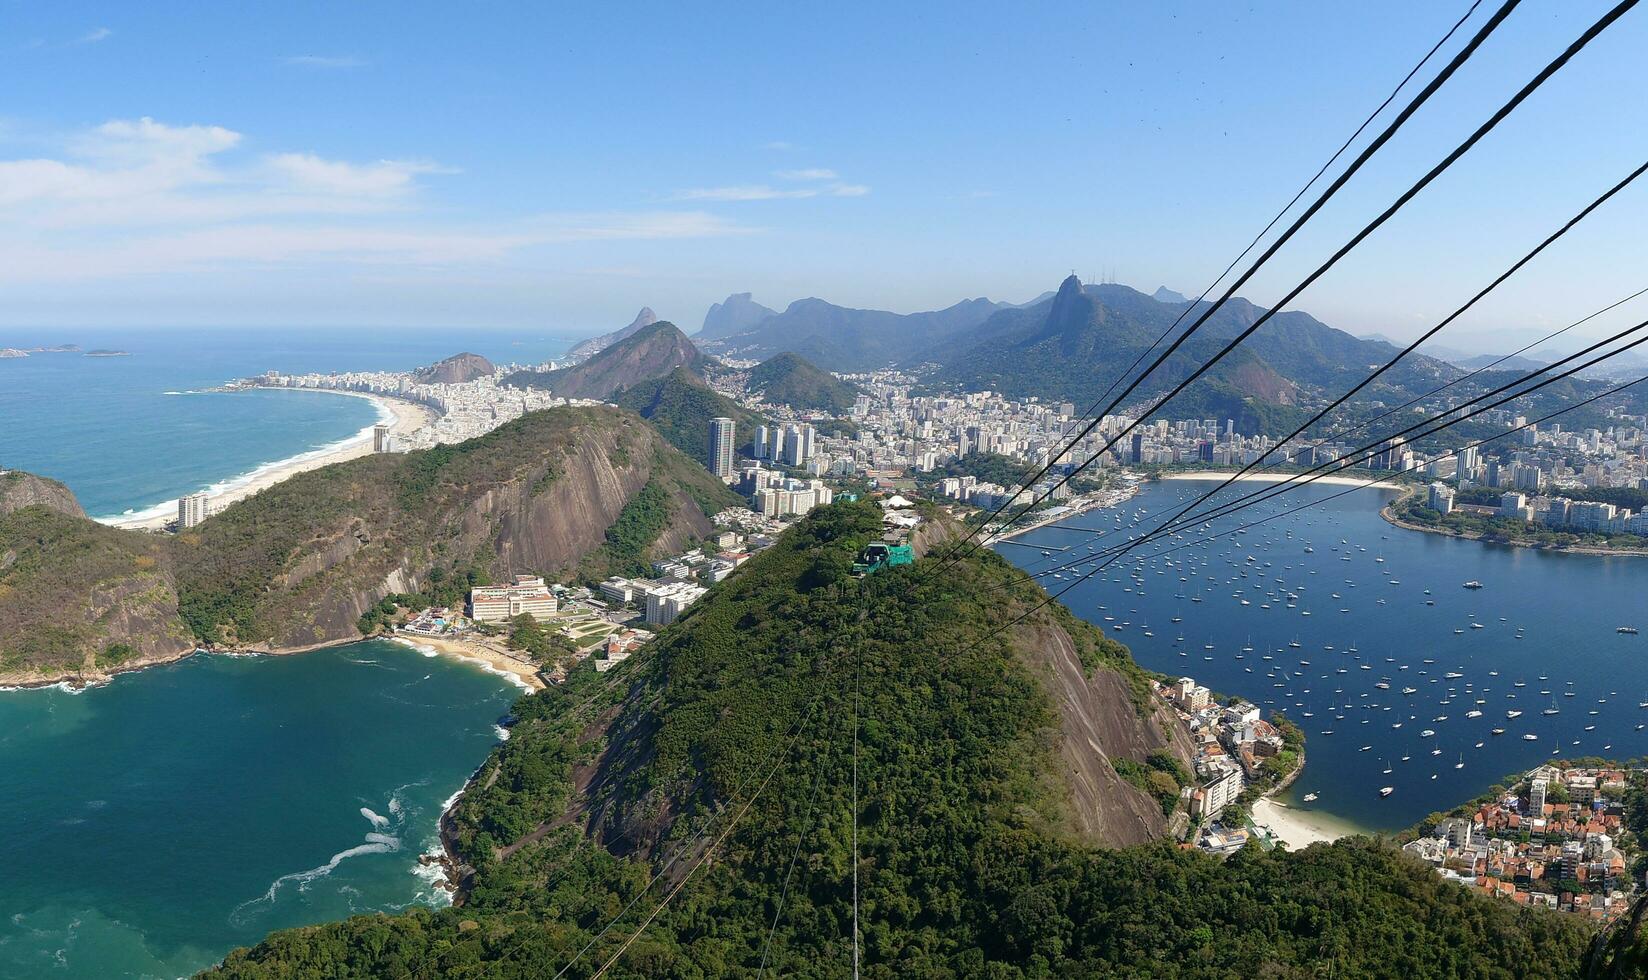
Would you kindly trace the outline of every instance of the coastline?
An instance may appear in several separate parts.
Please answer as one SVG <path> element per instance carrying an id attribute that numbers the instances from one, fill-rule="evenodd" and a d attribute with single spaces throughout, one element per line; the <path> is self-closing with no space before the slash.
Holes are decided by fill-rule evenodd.
<path id="1" fill-rule="evenodd" d="M 1299 809 L 1280 802 L 1269 795 L 1256 800 L 1251 809 L 1251 822 L 1269 828 L 1275 838 L 1292 850 L 1299 850 L 1316 843 L 1326 843 L 1364 832 L 1348 822 L 1323 811 Z"/>
<path id="2" fill-rule="evenodd" d="M 377 421 L 343 440 L 284 459 L 263 464 L 247 473 L 232 477 L 207 488 L 209 512 L 214 513 L 302 472 L 372 454 L 373 426 L 387 423 L 398 440 L 434 423 L 435 412 L 427 406 L 391 396 L 325 389 L 286 389 L 270 388 L 261 390 L 314 390 L 329 394 L 367 399 L 377 408 L 379 417 Z M 177 518 L 177 500 L 173 499 L 135 513 L 95 517 L 99 523 L 126 529 L 158 530 Z"/>
<path id="3" fill-rule="evenodd" d="M 443 655 L 477 664 L 489 672 L 504 676 L 517 686 L 530 693 L 546 690 L 548 685 L 541 678 L 537 667 L 486 645 L 444 638 L 396 635 L 389 639 L 429 655 Z"/>
<path id="4" fill-rule="evenodd" d="M 1054 523 L 1072 518 L 1093 510 L 1113 507 L 1133 497 L 1138 491 L 1135 483 L 1124 496 L 1116 496 L 1113 500 L 1105 497 L 1083 499 L 1073 505 L 1067 505 L 1070 509 L 1056 516 L 1040 518 L 1035 522 L 991 535 L 984 543 L 988 545 L 1011 540 Z"/>
<path id="5" fill-rule="evenodd" d="M 1312 480 L 1313 484 L 1368 487 L 1398 491 L 1405 489 L 1402 485 L 1375 478 L 1336 476 L 1318 476 Z M 1162 475 L 1161 480 L 1226 480 L 1234 474 L 1218 471 L 1192 471 Z M 1280 483 L 1291 479 L 1297 474 L 1267 474 L 1256 473 L 1243 475 L 1238 482 Z"/>
<path id="6" fill-rule="evenodd" d="M 1401 529 L 1487 544 L 1526 548 L 1547 553 L 1579 555 L 1594 557 L 1648 557 L 1648 550 L 1623 548 L 1617 549 L 1541 544 L 1537 542 L 1514 540 L 1488 540 L 1481 534 L 1457 531 L 1447 528 L 1421 525 L 1402 520 L 1395 514 L 1391 504 L 1387 504 L 1379 510 L 1380 516 L 1388 523 Z"/>

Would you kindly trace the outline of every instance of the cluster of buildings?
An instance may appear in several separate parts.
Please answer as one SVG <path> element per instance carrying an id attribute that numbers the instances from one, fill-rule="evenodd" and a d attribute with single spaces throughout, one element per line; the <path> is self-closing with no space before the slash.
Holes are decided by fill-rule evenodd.
<path id="1" fill-rule="evenodd" d="M 256 386 L 357 392 L 361 394 L 386 396 L 419 403 L 431 408 L 437 416 L 433 423 L 401 438 L 393 438 L 387 430 L 373 433 L 375 451 L 404 451 L 460 442 L 483 434 L 530 411 L 568 404 L 568 400 L 543 391 L 504 387 L 499 381 L 511 372 L 548 366 L 509 365 L 495 369 L 492 374 L 463 383 L 422 383 L 409 372 L 338 372 L 323 374 L 284 375 L 274 370 L 247 381 Z"/>
<path id="2" fill-rule="evenodd" d="M 1284 740 L 1275 726 L 1262 718 L 1260 708 L 1242 700 L 1221 706 L 1207 687 L 1197 684 L 1193 678 L 1182 677 L 1172 684 L 1155 684 L 1156 693 L 1172 706 L 1189 728 L 1195 748 L 1194 760 L 1195 781 L 1186 791 L 1190 817 L 1204 824 L 1212 824 L 1258 775 L 1261 765 L 1283 752 Z"/>
<path id="3" fill-rule="evenodd" d="M 660 626 L 670 624 L 706 593 L 709 585 L 723 580 L 751 557 L 753 553 L 771 545 L 773 538 L 765 533 L 742 534 L 735 530 L 726 529 L 719 532 L 710 542 L 716 550 L 713 556 L 697 550 L 654 562 L 652 579 L 613 577 L 600 584 L 599 591 L 604 599 L 616 605 L 633 605 L 643 610 L 644 619 L 649 625 Z"/>
<path id="4" fill-rule="evenodd" d="M 828 505 L 834 498 L 833 492 L 821 478 L 795 479 L 777 471 L 767 470 L 752 464 L 741 468 L 737 485 L 739 492 L 750 498 L 752 507 L 756 512 L 771 517 L 801 516 L 818 506 Z"/>
<path id="5" fill-rule="evenodd" d="M 1480 806 L 1473 814 L 1441 820 L 1429 835 L 1404 845 L 1404 850 L 1435 867 L 1442 876 L 1487 894 L 1530 906 L 1542 906 L 1606 921 L 1628 910 L 1637 889 L 1629 870 L 1637 855 L 1624 844 L 1632 835 L 1623 833 L 1624 809 L 1621 802 L 1630 773 L 1622 769 L 1547 766 L 1531 771 L 1515 792 Z"/>
<path id="6" fill-rule="evenodd" d="M 1648 535 L 1648 511 L 1637 513 L 1610 503 L 1574 500 L 1563 496 L 1529 495 L 1520 491 L 1510 491 L 1501 495 L 1496 505 L 1465 504 L 1456 502 L 1456 492 L 1446 484 L 1438 482 L 1429 486 L 1426 506 L 1444 516 L 1458 511 L 1484 517 L 1519 520 L 1553 529 L 1580 533 Z"/>

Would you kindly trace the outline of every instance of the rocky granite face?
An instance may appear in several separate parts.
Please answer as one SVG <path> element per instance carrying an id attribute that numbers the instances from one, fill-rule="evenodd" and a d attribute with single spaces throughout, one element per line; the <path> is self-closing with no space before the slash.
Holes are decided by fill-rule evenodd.
<path id="1" fill-rule="evenodd" d="M 421 383 L 430 384 L 462 384 L 484 377 L 490 376 L 495 370 L 494 365 L 486 358 L 470 352 L 464 352 L 452 356 L 415 372 L 414 378 Z"/>
<path id="2" fill-rule="evenodd" d="M 0 472 L 0 515 L 8 514 L 23 507 L 40 506 L 59 513 L 82 518 L 86 514 L 68 487 L 57 481 L 20 471 Z"/>
<path id="3" fill-rule="evenodd" d="M 724 302 L 711 305 L 698 335 L 702 339 L 718 339 L 734 336 L 754 328 L 768 318 L 776 316 L 778 312 L 753 301 L 751 293 L 730 294 Z"/>

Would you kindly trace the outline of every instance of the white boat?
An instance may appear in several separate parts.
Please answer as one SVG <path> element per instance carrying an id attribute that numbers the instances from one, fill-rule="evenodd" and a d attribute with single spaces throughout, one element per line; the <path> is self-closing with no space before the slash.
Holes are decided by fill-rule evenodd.
<path id="1" fill-rule="evenodd" d="M 1522 735 L 1523 740 L 1528 741 L 1537 741 L 1537 735 L 1530 733 Z"/>
<path id="2" fill-rule="evenodd" d="M 1313 802 L 1319 797 L 1315 792 L 1306 794 L 1303 798 L 1303 802 Z"/>
<path id="3" fill-rule="evenodd" d="M 1383 798 L 1390 796 L 1394 791 L 1394 787 L 1388 786 L 1384 786 L 1378 792 L 1380 797 Z"/>

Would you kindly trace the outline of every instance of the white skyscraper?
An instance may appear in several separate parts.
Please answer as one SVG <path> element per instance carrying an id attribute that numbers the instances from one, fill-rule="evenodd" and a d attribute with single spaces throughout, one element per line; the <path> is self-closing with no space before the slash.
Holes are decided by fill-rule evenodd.
<path id="1" fill-rule="evenodd" d="M 208 515 L 208 495 L 203 491 L 181 497 L 178 502 L 178 523 L 183 528 L 191 528 L 201 523 Z"/>
<path id="2" fill-rule="evenodd" d="M 722 480 L 731 480 L 733 476 L 734 448 L 735 444 L 735 424 L 732 418 L 718 417 L 712 419 L 709 436 L 709 453 L 708 466 L 712 473 Z"/>
<path id="3" fill-rule="evenodd" d="M 394 451 L 394 442 L 390 427 L 385 424 L 375 425 L 373 430 L 374 448 L 374 453 L 388 453 Z"/>

